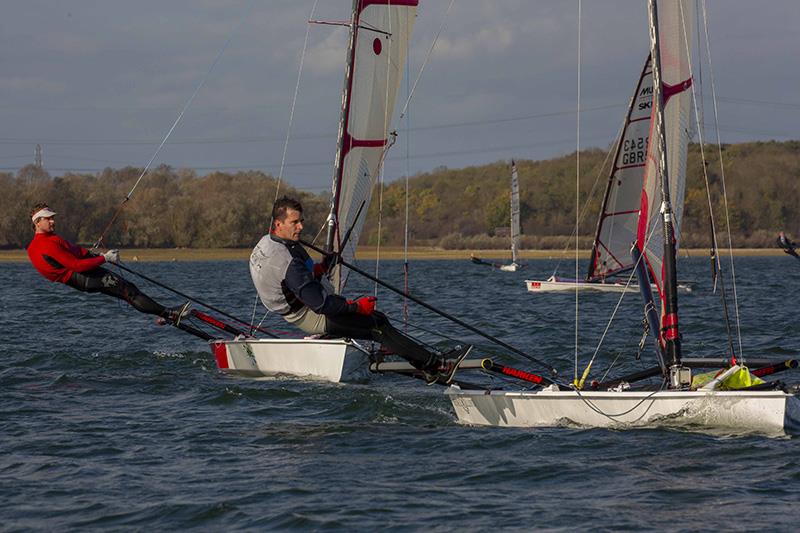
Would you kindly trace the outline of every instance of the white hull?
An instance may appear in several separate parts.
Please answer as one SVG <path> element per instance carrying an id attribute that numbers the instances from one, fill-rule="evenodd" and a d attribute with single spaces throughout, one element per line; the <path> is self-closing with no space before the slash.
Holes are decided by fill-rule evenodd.
<path id="1" fill-rule="evenodd" d="M 583 281 L 576 282 L 572 281 L 549 281 L 525 280 L 527 290 L 531 292 L 562 292 L 570 291 L 574 292 L 576 288 L 581 291 L 615 292 L 616 293 L 629 292 L 631 293 L 638 292 L 638 286 L 633 284 L 627 286 L 623 283 L 591 283 Z"/>
<path id="2" fill-rule="evenodd" d="M 504 427 L 552 427 L 576 425 L 586 427 L 616 428 L 675 425 L 707 429 L 732 429 L 737 431 L 773 433 L 783 432 L 800 433 L 800 398 L 780 391 L 661 391 L 657 392 L 627 391 L 620 392 L 602 391 L 585 392 L 544 390 L 535 392 L 517 392 L 462 390 L 454 385 L 446 391 L 453 405 L 459 422 L 472 425 Z"/>
<path id="3" fill-rule="evenodd" d="M 571 281 L 549 281 L 525 280 L 526 289 L 530 292 L 574 292 L 576 288 L 580 291 L 611 292 L 616 293 L 639 293 L 638 285 L 634 284 L 627 285 L 623 282 L 615 283 L 606 283 L 581 281 L 577 282 Z M 677 289 L 681 292 L 692 292 L 691 285 L 679 284 Z M 651 290 L 656 291 L 656 286 L 653 285 Z"/>
<path id="4" fill-rule="evenodd" d="M 322 340 L 314 339 L 245 339 L 226 341 L 214 341 L 210 343 L 219 368 L 222 372 L 234 375 L 249 377 L 293 377 L 332 382 L 349 382 L 366 380 L 368 374 L 369 358 L 368 352 L 353 342 L 341 339 Z"/>

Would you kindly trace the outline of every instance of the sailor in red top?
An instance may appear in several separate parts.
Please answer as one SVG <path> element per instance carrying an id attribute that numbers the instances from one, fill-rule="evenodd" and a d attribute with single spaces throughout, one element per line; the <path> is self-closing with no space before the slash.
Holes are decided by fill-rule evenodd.
<path id="1" fill-rule="evenodd" d="M 31 262 L 38 272 L 50 281 L 63 283 L 83 292 L 100 292 L 124 300 L 141 312 L 162 317 L 176 323 L 189 312 L 189 302 L 176 308 L 166 308 L 143 293 L 132 283 L 114 273 L 100 266 L 106 262 L 115 263 L 119 260 L 119 250 L 110 250 L 100 255 L 94 255 L 84 248 L 69 242 L 54 233 L 56 213 L 43 203 L 39 203 L 31 211 L 31 219 L 35 232 L 34 238 L 26 250 Z"/>

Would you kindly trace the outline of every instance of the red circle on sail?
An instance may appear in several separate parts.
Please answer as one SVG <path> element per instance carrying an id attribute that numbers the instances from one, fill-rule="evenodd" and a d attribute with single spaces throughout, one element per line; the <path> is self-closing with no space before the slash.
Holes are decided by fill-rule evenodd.
<path id="1" fill-rule="evenodd" d="M 376 55 L 380 55 L 380 54 L 382 50 L 382 44 L 379 38 L 375 38 L 373 42 L 373 50 Z"/>

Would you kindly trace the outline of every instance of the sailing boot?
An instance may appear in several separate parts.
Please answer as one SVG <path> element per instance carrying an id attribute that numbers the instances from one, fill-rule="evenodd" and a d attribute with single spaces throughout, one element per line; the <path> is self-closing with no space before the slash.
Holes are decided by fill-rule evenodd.
<path id="1" fill-rule="evenodd" d="M 459 349 L 453 350 L 442 355 L 438 360 L 434 368 L 422 372 L 427 385 L 431 385 L 436 383 L 449 386 L 452 382 L 460 364 L 465 359 L 472 349 L 474 345 L 468 345 Z"/>
<path id="2" fill-rule="evenodd" d="M 173 325 L 177 326 L 181 321 L 184 317 L 188 316 L 191 312 L 191 302 L 187 301 L 187 302 L 183 304 L 176 307 L 166 309 L 164 318 Z"/>

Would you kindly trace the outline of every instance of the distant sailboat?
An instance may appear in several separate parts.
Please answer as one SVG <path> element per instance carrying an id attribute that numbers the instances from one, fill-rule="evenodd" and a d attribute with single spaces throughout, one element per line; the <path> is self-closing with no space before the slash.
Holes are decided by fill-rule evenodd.
<path id="1" fill-rule="evenodd" d="M 782 249 L 785 253 L 796 258 L 796 259 L 800 260 L 800 256 L 796 250 L 797 245 L 786 236 L 784 231 L 780 231 L 778 236 L 776 240 L 778 247 Z"/>
<path id="2" fill-rule="evenodd" d="M 642 186 L 645 169 L 645 158 L 651 121 L 653 86 L 651 59 L 648 55 L 629 104 L 624 123 L 615 147 L 615 154 L 609 175 L 593 243 L 588 274 L 581 280 L 552 276 L 546 280 L 526 280 L 526 288 L 532 292 L 546 292 L 588 290 L 608 292 L 639 292 L 636 283 L 629 284 L 618 276 L 631 270 L 633 266 L 630 251 L 632 243 L 636 240 Z"/>
<path id="3" fill-rule="evenodd" d="M 524 265 L 520 263 L 518 254 L 519 250 L 521 232 L 520 219 L 520 198 L 518 174 L 515 161 L 511 160 L 511 183 L 510 206 L 510 228 L 511 250 L 511 264 L 504 264 L 489 262 L 471 255 L 471 261 L 476 264 L 492 266 L 502 271 L 510 272 L 514 272 L 523 267 Z"/>

